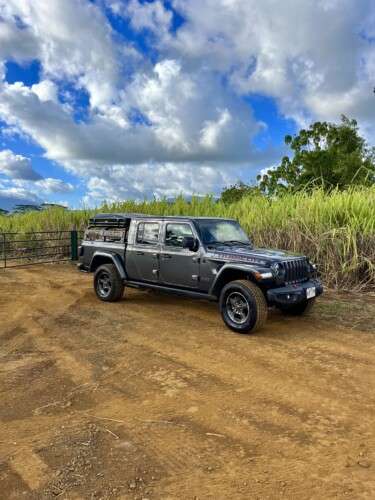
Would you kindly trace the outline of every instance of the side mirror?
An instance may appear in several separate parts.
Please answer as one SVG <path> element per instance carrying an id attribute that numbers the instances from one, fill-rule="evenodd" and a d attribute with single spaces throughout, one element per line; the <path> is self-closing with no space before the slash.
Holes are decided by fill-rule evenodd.
<path id="1" fill-rule="evenodd" d="M 194 237 L 190 236 L 185 236 L 182 241 L 182 248 L 185 248 L 191 251 L 196 251 L 198 248 L 198 242 Z"/>

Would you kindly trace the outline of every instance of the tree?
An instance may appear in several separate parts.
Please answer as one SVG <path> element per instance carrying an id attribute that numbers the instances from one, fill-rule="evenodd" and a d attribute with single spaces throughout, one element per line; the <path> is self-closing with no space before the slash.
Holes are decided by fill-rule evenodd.
<path id="1" fill-rule="evenodd" d="M 284 142 L 292 149 L 294 155 L 291 160 L 287 155 L 282 159 L 281 163 L 277 168 L 268 170 L 266 174 L 257 176 L 260 190 L 270 195 L 277 195 L 287 191 L 295 191 L 317 187 L 323 187 L 326 191 L 334 188 L 345 189 L 353 185 L 372 185 L 375 181 L 375 149 L 368 147 L 365 140 L 360 136 L 356 120 L 351 120 L 342 115 L 341 124 L 336 124 L 325 122 L 317 122 L 311 125 L 307 130 L 303 129 L 294 137 L 287 135 Z"/>
<path id="2" fill-rule="evenodd" d="M 220 201 L 222 201 L 226 204 L 230 204 L 240 200 L 240 199 L 246 195 L 252 195 L 259 194 L 259 188 L 256 186 L 247 185 L 241 181 L 228 187 L 225 187 L 221 193 Z"/>
<path id="3" fill-rule="evenodd" d="M 28 204 L 19 204 L 17 205 L 16 205 L 13 211 L 15 213 L 24 213 L 30 211 L 40 211 L 41 209 L 42 208 L 38 205 Z"/>
<path id="4" fill-rule="evenodd" d="M 0 215 L 5 215 L 9 213 L 9 211 L 5 209 L 0 208 Z"/>
<path id="5" fill-rule="evenodd" d="M 57 208 L 67 210 L 67 207 L 64 205 L 59 204 L 55 203 L 43 203 L 40 205 L 40 209 L 43 210 L 52 209 Z"/>

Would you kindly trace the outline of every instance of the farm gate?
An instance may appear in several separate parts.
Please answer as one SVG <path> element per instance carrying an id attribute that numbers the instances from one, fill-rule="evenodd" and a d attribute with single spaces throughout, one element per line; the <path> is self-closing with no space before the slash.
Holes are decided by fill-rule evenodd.
<path id="1" fill-rule="evenodd" d="M 50 231 L 28 232 L 21 233 L 11 232 L 0 233 L 0 268 L 10 268 L 37 264 L 58 262 L 78 259 L 78 240 L 80 236 L 80 232 L 75 229 L 70 231 Z"/>

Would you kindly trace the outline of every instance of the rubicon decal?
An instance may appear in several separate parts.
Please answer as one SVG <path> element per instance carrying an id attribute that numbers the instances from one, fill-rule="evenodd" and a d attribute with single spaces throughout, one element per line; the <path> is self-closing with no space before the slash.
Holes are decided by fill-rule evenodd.
<path id="1" fill-rule="evenodd" d="M 238 253 L 234 254 L 235 253 L 215 252 L 208 252 L 206 257 L 214 260 L 218 260 L 232 262 L 237 261 L 260 265 L 263 266 L 267 266 L 267 261 L 244 255 Z"/>

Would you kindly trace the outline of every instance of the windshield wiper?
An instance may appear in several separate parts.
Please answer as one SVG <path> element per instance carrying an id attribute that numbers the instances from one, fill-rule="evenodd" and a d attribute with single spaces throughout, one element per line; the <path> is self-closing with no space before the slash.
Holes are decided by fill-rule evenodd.
<path id="1" fill-rule="evenodd" d="M 221 241 L 213 241 L 208 243 L 207 242 L 207 247 L 213 247 L 218 245 L 231 246 L 231 244 L 227 242 Z"/>
<path id="2" fill-rule="evenodd" d="M 236 244 L 246 246 L 251 246 L 251 243 L 249 242 L 245 242 L 237 240 L 229 240 L 224 243 L 229 244 Z"/>
<path id="3" fill-rule="evenodd" d="M 227 246 L 240 245 L 248 247 L 249 245 L 250 247 L 252 246 L 250 242 L 246 242 L 238 240 L 228 240 L 226 241 L 214 241 L 207 243 L 207 247 L 212 246 L 220 245 Z"/>

